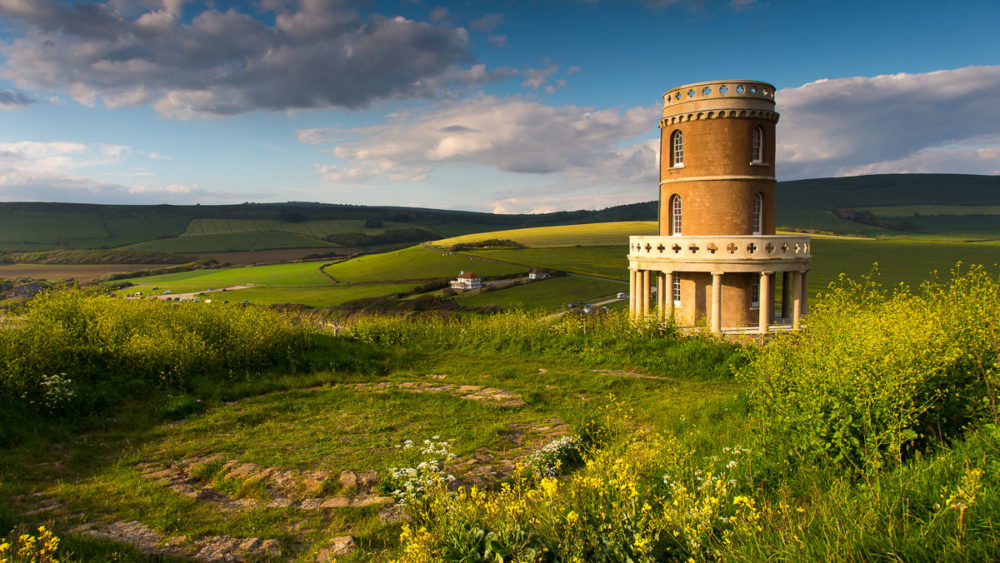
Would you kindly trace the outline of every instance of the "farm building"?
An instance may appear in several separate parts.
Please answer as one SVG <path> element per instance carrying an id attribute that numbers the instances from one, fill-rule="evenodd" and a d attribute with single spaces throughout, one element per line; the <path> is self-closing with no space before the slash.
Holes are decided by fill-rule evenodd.
<path id="1" fill-rule="evenodd" d="M 450 285 L 452 289 L 459 290 L 466 290 L 481 289 L 483 286 L 482 278 L 474 273 L 462 271 L 457 279 L 451 281 Z"/>
<path id="2" fill-rule="evenodd" d="M 549 278 L 550 276 L 549 272 L 539 269 L 531 269 L 528 276 L 530 280 L 540 280 Z"/>
<path id="3" fill-rule="evenodd" d="M 775 231 L 775 132 L 779 114 L 775 111 L 774 86 L 753 81 L 699 82 L 665 92 L 661 132 L 659 236 L 630 236 L 630 311 L 637 316 L 651 315 L 653 275 L 659 290 L 656 295 L 655 312 L 661 319 L 672 315 L 680 325 L 690 325 L 707 318 L 712 331 L 751 327 L 764 334 L 775 320 L 774 290 L 779 272 L 782 280 L 780 320 L 798 328 L 806 306 L 806 277 L 809 270 L 811 238 L 803 235 L 777 235 Z"/>

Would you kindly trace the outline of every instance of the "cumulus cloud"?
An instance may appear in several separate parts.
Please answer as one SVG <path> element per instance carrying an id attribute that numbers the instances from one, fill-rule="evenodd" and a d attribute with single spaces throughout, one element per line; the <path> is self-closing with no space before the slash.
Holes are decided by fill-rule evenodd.
<path id="1" fill-rule="evenodd" d="M 474 30 L 488 32 L 492 31 L 504 22 L 504 18 L 503 14 L 496 13 L 492 14 L 488 14 L 470 22 L 470 27 Z"/>
<path id="2" fill-rule="evenodd" d="M 531 189 L 532 194 L 506 193 L 495 196 L 505 200 L 525 202 L 539 199 L 546 190 L 553 202 L 577 200 L 577 208 L 593 200 L 585 191 L 611 185 L 619 189 L 631 189 L 641 199 L 656 191 L 658 141 L 647 138 L 656 134 L 658 106 L 600 110 L 576 106 L 553 106 L 523 99 L 480 96 L 423 112 L 414 112 L 398 116 L 385 125 L 353 129 L 330 128 L 300 130 L 297 136 L 302 143 L 335 145 L 330 153 L 347 164 L 316 165 L 316 170 L 325 179 L 336 182 L 362 182 L 378 176 L 397 181 L 422 181 L 441 166 L 482 166 L 517 174 L 548 175 L 552 185 L 544 190 Z M 644 192 L 635 192 L 635 186 L 644 186 Z"/>
<path id="3" fill-rule="evenodd" d="M 22 109 L 35 101 L 33 98 L 22 92 L 14 90 L 0 89 L 0 110 L 11 110 Z"/>
<path id="4" fill-rule="evenodd" d="M 285 110 L 335 107 L 364 108 L 376 100 L 439 96 L 451 78 L 490 80 L 506 75 L 487 72 L 470 74 L 466 65 L 473 63 L 466 29 L 360 12 L 351 0 L 301 0 L 285 2 L 262 2 L 259 7 L 273 11 L 273 24 L 233 7 L 225 10 L 184 4 L 183 0 L 125 2 L 121 0 L 66 5 L 52 0 L 0 0 L 0 15 L 21 23 L 20 35 L 0 46 L 5 61 L 0 74 L 22 88 L 64 91 L 82 104 L 92 105 L 101 102 L 111 107 L 149 104 L 163 115 L 185 119 L 226 116 L 254 110 Z M 147 7 L 135 14 L 137 5 Z"/>
<path id="5" fill-rule="evenodd" d="M 195 186 L 174 184 L 161 186 L 148 184 L 128 185 L 97 180 L 85 175 L 85 171 L 98 166 L 118 164 L 132 152 L 130 147 L 115 145 L 90 145 L 68 141 L 44 142 L 22 141 L 11 143 L 0 143 L 0 201 L 55 201 L 113 203 L 190 203 L 210 198 L 211 194 Z M 146 176 L 144 172 L 129 172 L 127 176 Z"/>
<path id="6" fill-rule="evenodd" d="M 545 84 L 553 74 L 557 72 L 560 68 L 556 65 L 550 65 L 546 67 L 538 69 L 530 68 L 524 72 L 525 78 L 521 85 L 536 90 L 537 90 Z"/>
<path id="7" fill-rule="evenodd" d="M 918 74 L 899 74 L 824 80 L 778 91 L 776 97 L 781 118 L 778 128 L 778 174 L 785 179 L 896 172 L 955 172 L 995 174 L 998 167 L 996 157 L 1000 149 L 1000 107 L 995 100 L 1000 87 L 1000 66 L 980 66 Z"/>

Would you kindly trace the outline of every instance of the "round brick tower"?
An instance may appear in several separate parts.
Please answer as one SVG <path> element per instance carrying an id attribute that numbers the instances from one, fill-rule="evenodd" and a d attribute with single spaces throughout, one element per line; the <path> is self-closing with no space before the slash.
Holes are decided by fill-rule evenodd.
<path id="1" fill-rule="evenodd" d="M 694 324 L 705 318 L 716 332 L 725 327 L 757 326 L 764 333 L 774 319 L 775 273 L 783 272 L 782 318 L 792 314 L 795 327 L 804 306 L 804 276 L 808 269 L 810 240 L 805 236 L 775 236 L 775 138 L 777 118 L 773 85 L 755 81 L 713 81 L 687 85 L 665 92 L 661 134 L 661 149 L 659 237 L 631 237 L 629 260 L 633 287 L 631 309 L 637 316 L 650 313 L 650 272 L 656 272 L 659 285 L 657 308 L 661 317 L 673 314 L 679 324 Z M 795 303 L 795 311 L 789 311 L 791 298 Z"/>

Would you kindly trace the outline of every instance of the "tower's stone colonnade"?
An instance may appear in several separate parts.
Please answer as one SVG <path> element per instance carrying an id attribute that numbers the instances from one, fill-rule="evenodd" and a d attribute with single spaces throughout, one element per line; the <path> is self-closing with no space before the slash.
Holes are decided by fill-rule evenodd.
<path id="1" fill-rule="evenodd" d="M 656 282 L 655 312 L 661 319 L 673 315 L 679 324 L 690 325 L 707 318 L 714 333 L 730 327 L 756 326 L 760 332 L 767 332 L 774 319 L 775 275 L 782 273 L 781 317 L 789 318 L 796 329 L 806 308 L 806 287 L 811 241 L 807 235 L 775 235 L 775 127 L 779 117 L 775 110 L 773 85 L 748 80 L 691 84 L 666 92 L 661 122 L 661 174 L 658 236 L 630 236 L 630 310 L 637 316 L 649 315 L 653 309 L 652 284 Z"/>

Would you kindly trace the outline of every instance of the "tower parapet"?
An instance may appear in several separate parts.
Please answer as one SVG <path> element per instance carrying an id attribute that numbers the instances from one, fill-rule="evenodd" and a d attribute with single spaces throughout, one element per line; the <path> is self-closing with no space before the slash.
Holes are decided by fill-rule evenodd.
<path id="1" fill-rule="evenodd" d="M 764 333 L 774 318 L 775 272 L 782 272 L 782 317 L 792 316 L 795 328 L 805 304 L 805 278 L 810 258 L 810 237 L 801 235 L 777 236 L 775 230 L 775 130 L 780 116 L 775 110 L 775 87 L 765 82 L 742 80 L 698 82 L 665 92 L 661 132 L 659 237 L 631 237 L 629 255 L 633 295 L 631 310 L 638 315 L 648 314 L 650 307 L 650 273 L 655 271 L 659 285 L 657 308 L 662 318 L 669 311 L 681 324 L 693 324 L 700 318 L 710 318 L 712 329 L 756 325 Z M 795 301 L 794 311 L 789 311 L 791 299 Z"/>

